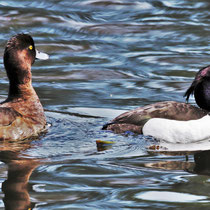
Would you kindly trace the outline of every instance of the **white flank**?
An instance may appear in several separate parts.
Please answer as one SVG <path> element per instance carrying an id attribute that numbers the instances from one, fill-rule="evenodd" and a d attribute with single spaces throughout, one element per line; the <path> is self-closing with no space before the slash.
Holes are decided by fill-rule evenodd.
<path id="1" fill-rule="evenodd" d="M 143 130 L 143 134 L 147 136 L 152 136 L 157 139 L 162 140 L 173 143 L 189 143 L 198 141 L 210 138 L 210 116 L 208 115 L 207 115 L 202 118 L 197 120 L 182 121 L 172 120 L 160 118 L 155 118 L 151 119 L 144 125 Z"/>

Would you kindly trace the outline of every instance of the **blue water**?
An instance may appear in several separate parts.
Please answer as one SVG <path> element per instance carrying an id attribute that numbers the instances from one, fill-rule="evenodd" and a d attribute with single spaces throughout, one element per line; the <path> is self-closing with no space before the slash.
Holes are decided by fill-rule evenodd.
<path id="1" fill-rule="evenodd" d="M 33 84 L 45 109 L 49 129 L 38 138 L 17 142 L 4 142 L 0 144 L 0 182 L 2 186 L 0 209 L 19 209 L 85 209 L 190 209 L 209 208 L 210 204 L 209 177 L 209 152 L 191 152 L 186 159 L 186 153 L 159 153 L 148 150 L 149 146 L 155 142 L 151 139 L 130 134 L 120 135 L 105 131 L 101 131 L 101 126 L 124 111 L 155 102 L 167 100 L 184 101 L 183 94 L 190 84 L 196 72 L 202 67 L 209 65 L 210 50 L 209 45 L 209 2 L 205 0 L 196 1 L 192 0 L 144 0 L 85 0 L 63 1 L 53 0 L 47 1 L 9 0 L 0 2 L 0 95 L 2 100 L 7 96 L 8 82 L 4 68 L 2 58 L 6 41 L 13 35 L 17 33 L 30 33 L 33 37 L 39 50 L 50 54 L 50 59 L 46 61 L 37 61 L 32 68 Z M 97 140 L 113 141 L 115 143 L 99 150 L 96 144 Z M 192 97 L 189 102 L 195 103 Z M 190 150 L 188 145 L 185 150 Z"/>

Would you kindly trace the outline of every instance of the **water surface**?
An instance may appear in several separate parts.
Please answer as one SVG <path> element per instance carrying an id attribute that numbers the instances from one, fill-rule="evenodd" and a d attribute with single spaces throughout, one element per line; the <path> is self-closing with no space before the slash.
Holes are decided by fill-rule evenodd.
<path id="1" fill-rule="evenodd" d="M 1 28 L 0 41 L 0 94 L 3 100 L 7 95 L 8 87 L 8 81 L 4 70 L 2 56 L 7 39 L 17 33 L 30 33 L 34 38 L 38 49 L 51 55 L 49 61 L 37 61 L 33 67 L 33 84 L 45 109 L 49 127 L 47 132 L 42 134 L 39 138 L 25 141 L 1 143 L 0 148 L 0 181 L 2 185 L 0 208 L 15 209 L 26 209 L 30 207 L 36 209 L 176 209 L 190 209 L 209 208 L 210 195 L 209 186 L 209 152 L 191 152 L 186 159 L 186 153 L 158 153 L 147 150 L 153 140 L 146 140 L 144 136 L 124 135 L 118 135 L 101 130 L 102 125 L 124 111 L 155 102 L 167 100 L 184 101 L 183 94 L 190 84 L 196 72 L 202 67 L 209 65 L 209 30 L 210 26 L 209 17 L 209 1 L 205 0 L 152 0 L 148 1 L 140 0 L 73 0 L 53 0 L 47 1 L 9 0 L 0 2 L 0 24 Z M 98 139 L 116 142 L 111 146 L 98 150 L 96 144 Z M 192 97 L 189 102 L 195 103 Z M 190 149 L 187 144 L 186 150 Z M 206 150 L 209 145 L 207 141 Z"/>

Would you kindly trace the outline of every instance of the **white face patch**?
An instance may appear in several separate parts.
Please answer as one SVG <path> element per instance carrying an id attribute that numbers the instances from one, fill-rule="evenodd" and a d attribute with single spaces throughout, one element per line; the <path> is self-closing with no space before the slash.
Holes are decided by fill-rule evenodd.
<path id="1" fill-rule="evenodd" d="M 45 53 L 39 52 L 37 49 L 36 52 L 36 58 L 41 60 L 45 60 L 49 59 L 49 55 Z"/>

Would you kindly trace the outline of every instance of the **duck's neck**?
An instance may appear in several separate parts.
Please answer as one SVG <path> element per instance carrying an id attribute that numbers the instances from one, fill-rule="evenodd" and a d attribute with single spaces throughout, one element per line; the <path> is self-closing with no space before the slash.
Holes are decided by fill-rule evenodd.
<path id="1" fill-rule="evenodd" d="M 30 82 L 23 84 L 16 84 L 10 83 L 8 96 L 8 100 L 16 99 L 17 98 L 21 98 L 25 100 L 26 99 L 33 97 L 37 95 L 33 87 L 32 88 L 31 80 Z"/>
<path id="2" fill-rule="evenodd" d="M 15 66 L 14 65 L 8 66 L 6 62 L 5 67 L 9 80 L 9 88 L 8 99 L 6 100 L 9 100 L 17 98 L 25 98 L 30 97 L 36 95 L 36 94 L 32 86 L 31 79 L 32 79 L 31 70 L 31 66 L 29 65 L 24 65 L 24 63 L 22 61 Z"/>

